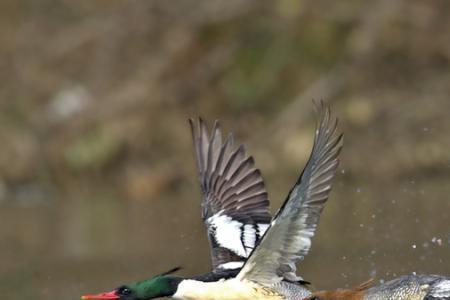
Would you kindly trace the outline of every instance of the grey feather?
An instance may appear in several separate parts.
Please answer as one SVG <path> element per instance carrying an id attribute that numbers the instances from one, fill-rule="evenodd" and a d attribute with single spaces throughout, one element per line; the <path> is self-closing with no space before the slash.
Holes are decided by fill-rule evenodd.
<path id="1" fill-rule="evenodd" d="M 329 108 L 322 103 L 319 107 L 320 111 L 320 120 L 316 130 L 313 148 L 309 159 L 302 173 L 297 182 L 291 190 L 286 200 L 258 245 L 251 255 L 238 275 L 238 278 L 250 280 L 269 286 L 280 282 L 284 279 L 288 281 L 296 281 L 301 279 L 296 273 L 296 262 L 307 254 L 311 245 L 311 239 L 314 234 L 321 213 L 330 193 L 332 181 L 338 166 L 338 158 L 342 145 L 342 135 L 336 134 L 337 120 L 331 117 Z"/>
<path id="2" fill-rule="evenodd" d="M 364 296 L 364 300 L 381 300 L 385 299 L 400 300 L 416 299 L 431 300 L 446 300 L 450 299 L 450 278 L 439 275 L 432 275 L 419 274 L 415 275 L 404 275 L 380 285 L 374 286 L 368 289 L 367 290 Z"/>

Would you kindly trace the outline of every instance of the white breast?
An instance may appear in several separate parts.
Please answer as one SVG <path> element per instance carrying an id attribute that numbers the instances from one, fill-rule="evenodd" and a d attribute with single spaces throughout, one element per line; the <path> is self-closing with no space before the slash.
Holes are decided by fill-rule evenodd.
<path id="1" fill-rule="evenodd" d="M 280 300 L 284 298 L 267 288 L 264 288 L 254 283 L 247 281 L 241 281 L 237 279 L 230 279 L 228 280 L 222 280 L 215 282 L 204 282 L 193 280 L 183 280 L 178 286 L 177 292 L 172 296 L 177 299 L 190 300 L 269 300 L 267 299 Z"/>

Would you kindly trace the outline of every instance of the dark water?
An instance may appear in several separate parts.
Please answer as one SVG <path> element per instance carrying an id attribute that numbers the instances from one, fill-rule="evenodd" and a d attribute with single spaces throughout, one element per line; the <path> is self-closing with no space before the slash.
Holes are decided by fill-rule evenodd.
<path id="1" fill-rule="evenodd" d="M 0 213 L 2 224 L 0 229 L 2 265 L 0 292 L 6 299 L 77 299 L 82 293 L 106 291 L 126 282 L 145 278 L 178 265 L 185 267 L 181 274 L 192 275 L 207 271 L 209 267 L 208 248 L 199 216 L 196 191 L 187 191 L 188 198 L 162 198 L 143 203 L 129 202 L 118 199 L 95 197 L 63 203 L 54 200 L 26 207 L 18 205 L 3 204 Z M 326 288 L 355 285 L 371 277 L 387 279 L 400 274 L 415 272 L 448 274 L 448 262 L 450 250 L 450 205 L 447 199 L 450 192 L 450 186 L 445 179 L 441 180 L 424 178 L 380 184 L 376 181 L 346 179 L 346 174 L 340 173 L 328 206 L 325 210 L 311 253 L 299 266 L 299 272 L 317 288 Z M 273 201 L 273 207 L 279 206 L 280 201 Z"/>

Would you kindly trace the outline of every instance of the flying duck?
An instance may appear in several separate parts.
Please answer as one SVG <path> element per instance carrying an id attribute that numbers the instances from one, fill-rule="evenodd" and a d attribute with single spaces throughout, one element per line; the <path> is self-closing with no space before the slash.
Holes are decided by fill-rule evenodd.
<path id="1" fill-rule="evenodd" d="M 330 193 L 332 181 L 339 163 L 338 157 L 342 146 L 342 134 L 337 133 L 337 119 L 333 118 L 328 107 L 321 102 L 318 106 L 320 118 L 316 128 L 314 142 L 309 159 L 299 178 L 289 193 L 284 203 L 273 218 L 270 214 L 268 197 L 260 171 L 255 167 L 253 158 L 247 155 L 244 146 L 235 147 L 232 133 L 222 142 L 222 130 L 216 120 L 210 136 L 205 123 L 201 118 L 196 121 L 190 120 L 202 195 L 201 214 L 206 227 L 210 245 L 213 270 L 206 274 L 189 278 L 184 278 L 173 275 L 177 268 L 143 281 L 124 285 L 107 293 L 82 296 L 82 300 L 144 300 L 162 297 L 172 297 L 178 299 L 220 300 L 273 299 L 302 299 L 311 294 L 302 278 L 296 275 L 296 262 L 307 255 L 321 213 Z"/>

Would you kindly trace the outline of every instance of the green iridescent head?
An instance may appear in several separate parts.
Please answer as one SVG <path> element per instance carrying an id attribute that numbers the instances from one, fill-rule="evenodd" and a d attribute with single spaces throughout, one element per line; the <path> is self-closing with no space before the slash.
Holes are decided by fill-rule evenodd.
<path id="1" fill-rule="evenodd" d="M 178 267 L 150 279 L 130 284 L 124 285 L 110 292 L 96 295 L 90 295 L 82 296 L 82 300 L 144 300 L 162 297 L 172 296 L 177 291 L 178 285 L 183 279 L 172 275 L 170 275 L 180 269 Z"/>

